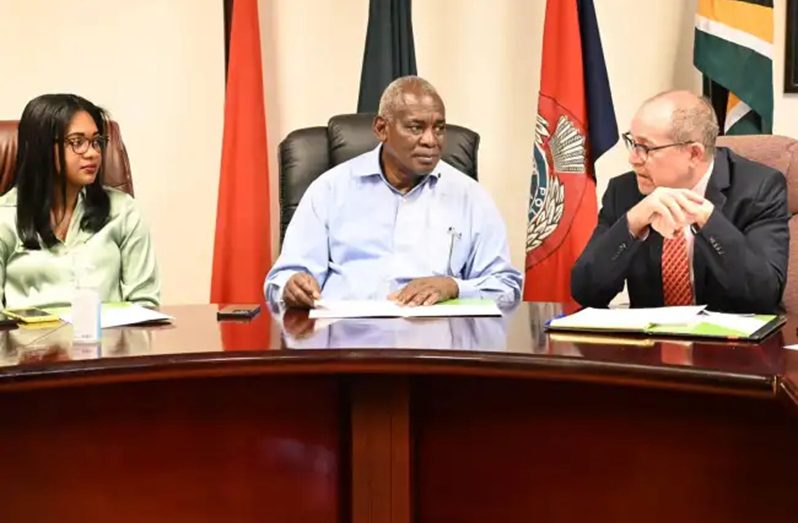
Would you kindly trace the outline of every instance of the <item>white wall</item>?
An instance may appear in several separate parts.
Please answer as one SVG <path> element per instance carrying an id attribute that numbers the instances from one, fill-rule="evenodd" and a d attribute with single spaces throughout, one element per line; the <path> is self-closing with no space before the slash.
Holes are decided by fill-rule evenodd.
<path id="1" fill-rule="evenodd" d="M 162 279 L 162 298 L 165 303 L 208 302 L 210 291 L 210 276 L 220 159 L 224 95 L 223 9 L 221 0 L 82 0 L 76 3 L 51 0 L 0 0 L 0 119 L 18 119 L 27 100 L 47 92 L 75 92 L 108 109 L 119 123 L 130 158 L 137 200 L 153 233 Z"/>
<path id="2" fill-rule="evenodd" d="M 165 303 L 200 302 L 208 300 L 223 117 L 223 29 L 221 0 L 86 0 L 77 4 L 43 0 L 0 0 L 0 71 L 17 71 L 0 79 L 0 118 L 18 118 L 27 99 L 46 91 L 73 91 L 109 108 L 120 123 L 131 158 L 137 197 L 153 230 L 162 271 Z M 435 83 L 445 99 L 449 121 L 476 129 L 483 137 L 479 154 L 481 183 L 491 192 L 507 223 L 514 264 L 522 266 L 534 115 L 536 111 L 545 0 L 415 0 L 412 8 L 419 73 Z M 273 238 L 277 238 L 276 145 L 288 132 L 299 127 L 324 124 L 331 115 L 355 111 L 368 12 L 368 0 L 260 0 L 260 10 L 272 191 Z M 696 0 L 595 0 L 620 130 L 626 130 L 636 107 L 645 97 L 672 87 L 700 89 L 699 77 L 692 66 L 693 16 Z M 781 95 L 786 0 L 776 0 L 775 132 L 798 137 L 798 97 Z M 600 160 L 597 169 L 600 192 L 610 177 L 627 170 L 625 154 L 619 144 Z"/>
<path id="3" fill-rule="evenodd" d="M 774 27 L 774 44 L 775 48 L 774 67 L 774 134 L 782 134 L 798 139 L 798 94 L 783 94 L 786 28 L 786 6 L 787 0 L 774 0 L 774 16 L 775 20 Z"/>

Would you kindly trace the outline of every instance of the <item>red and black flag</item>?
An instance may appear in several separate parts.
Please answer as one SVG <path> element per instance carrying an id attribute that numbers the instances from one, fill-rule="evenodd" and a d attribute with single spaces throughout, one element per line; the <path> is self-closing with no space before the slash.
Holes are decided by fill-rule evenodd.
<path id="1" fill-rule="evenodd" d="M 574 263 L 586 245 L 597 223 L 596 184 L 594 174 L 594 161 L 618 141 L 618 132 L 612 99 L 595 12 L 592 0 L 549 0 L 546 7 L 539 101 L 533 149 L 533 170 L 528 211 L 524 297 L 526 301 L 571 302 L 570 273 Z"/>

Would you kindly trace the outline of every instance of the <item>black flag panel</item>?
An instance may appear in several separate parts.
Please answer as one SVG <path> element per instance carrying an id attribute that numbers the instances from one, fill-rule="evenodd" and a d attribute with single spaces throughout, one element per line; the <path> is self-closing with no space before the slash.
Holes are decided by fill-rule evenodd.
<path id="1" fill-rule="evenodd" d="M 417 74 L 411 14 L 411 0 L 370 0 L 368 25 L 360 85 L 357 112 L 372 113 L 377 111 L 381 93 L 390 82 L 398 77 Z"/>

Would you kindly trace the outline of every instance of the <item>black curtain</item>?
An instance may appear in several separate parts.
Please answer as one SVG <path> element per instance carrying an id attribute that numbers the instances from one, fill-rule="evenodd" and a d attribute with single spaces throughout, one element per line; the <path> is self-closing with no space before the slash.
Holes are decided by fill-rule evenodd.
<path id="1" fill-rule="evenodd" d="M 377 111 L 381 93 L 390 82 L 398 77 L 417 74 L 411 14 L 411 0 L 370 0 L 368 25 L 361 77 L 357 110 L 361 113 L 372 113 Z"/>

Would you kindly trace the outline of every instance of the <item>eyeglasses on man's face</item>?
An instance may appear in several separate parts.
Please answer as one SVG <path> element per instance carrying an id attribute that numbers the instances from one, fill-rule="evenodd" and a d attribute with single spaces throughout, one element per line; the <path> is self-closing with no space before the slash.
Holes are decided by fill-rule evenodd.
<path id="1" fill-rule="evenodd" d="M 637 157 L 643 162 L 647 160 L 651 152 L 668 148 L 687 145 L 693 143 L 693 140 L 678 142 L 656 146 L 650 146 L 636 142 L 629 131 L 625 133 L 623 133 L 622 138 L 627 149 L 630 153 L 634 152 Z"/>
<path id="2" fill-rule="evenodd" d="M 83 154 L 87 152 L 90 145 L 96 152 L 102 152 L 108 143 L 108 138 L 105 136 L 99 135 L 89 138 L 81 134 L 76 135 L 70 135 L 65 138 L 65 144 L 69 146 L 75 154 Z"/>

